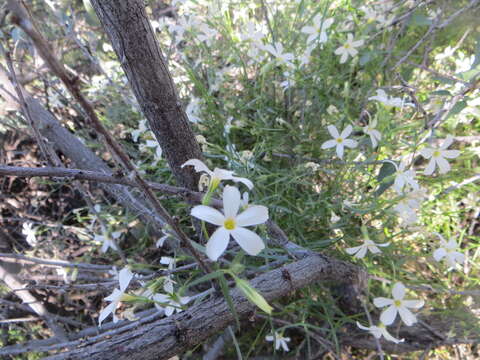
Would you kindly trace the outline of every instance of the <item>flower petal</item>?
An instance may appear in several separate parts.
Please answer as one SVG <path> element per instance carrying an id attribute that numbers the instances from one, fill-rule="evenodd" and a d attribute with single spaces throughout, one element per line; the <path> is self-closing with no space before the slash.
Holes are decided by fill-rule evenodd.
<path id="1" fill-rule="evenodd" d="M 363 246 L 363 245 L 354 247 L 348 248 L 345 249 L 345 250 L 347 254 L 352 255 L 358 252 Z"/>
<path id="2" fill-rule="evenodd" d="M 441 150 L 444 150 L 448 148 L 453 142 L 453 137 L 451 135 L 447 135 L 446 139 L 444 141 L 440 147 Z"/>
<path id="3" fill-rule="evenodd" d="M 348 137 L 351 133 L 353 129 L 354 128 L 350 125 L 348 125 L 342 132 L 340 136 L 341 137 L 344 139 Z"/>
<path id="4" fill-rule="evenodd" d="M 225 220 L 225 216 L 217 210 L 211 207 L 203 205 L 196 205 L 198 206 L 193 207 L 191 211 L 191 215 L 201 220 L 206 221 L 215 225 L 222 226 Z"/>
<path id="5" fill-rule="evenodd" d="M 370 327 L 366 327 L 361 324 L 357 321 L 356 323 L 357 325 L 360 329 L 370 331 Z"/>
<path id="6" fill-rule="evenodd" d="M 435 150 L 431 148 L 424 148 L 419 151 L 422 156 L 427 159 L 431 158 L 432 157 Z"/>
<path id="7" fill-rule="evenodd" d="M 378 297 L 373 300 L 375 306 L 379 308 L 391 305 L 393 304 L 393 301 L 394 300 L 383 297 Z"/>
<path id="8" fill-rule="evenodd" d="M 444 150 L 442 151 L 441 152 L 441 156 L 445 158 L 451 159 L 455 158 L 459 156 L 461 152 L 458 150 Z"/>
<path id="9" fill-rule="evenodd" d="M 343 159 L 344 152 L 344 148 L 343 144 L 338 144 L 336 148 L 336 152 L 338 157 L 341 159 Z"/>
<path id="10" fill-rule="evenodd" d="M 367 246 L 362 246 L 361 248 L 355 256 L 355 258 L 364 258 L 367 252 L 368 248 Z"/>
<path id="11" fill-rule="evenodd" d="M 233 237 L 240 246 L 247 254 L 255 256 L 262 250 L 265 248 L 263 241 L 257 234 L 250 230 L 241 227 L 237 227 L 237 228 L 231 231 Z"/>
<path id="12" fill-rule="evenodd" d="M 397 309 L 394 305 L 390 305 L 385 311 L 383 311 L 380 317 L 380 320 L 383 324 L 388 325 L 392 324 L 395 320 L 397 313 Z"/>
<path id="13" fill-rule="evenodd" d="M 405 286 L 400 282 L 398 282 L 394 284 L 392 291 L 393 298 L 396 300 L 401 300 L 404 298 L 405 294 Z"/>
<path id="14" fill-rule="evenodd" d="M 252 182 L 248 179 L 247 178 L 231 176 L 233 177 L 231 179 L 235 182 L 240 182 L 247 186 L 249 190 L 252 190 L 254 186 Z"/>
<path id="15" fill-rule="evenodd" d="M 133 277 L 133 274 L 128 267 L 124 267 L 119 273 L 119 279 L 120 289 L 123 293 L 125 291 L 128 286 L 130 282 Z"/>
<path id="16" fill-rule="evenodd" d="M 208 167 L 201 160 L 195 159 L 191 159 L 187 161 L 181 166 L 182 168 L 186 166 L 194 166 L 194 168 L 196 172 L 205 172 L 210 175 L 212 174 L 212 170 L 211 172 Z"/>
<path id="17" fill-rule="evenodd" d="M 242 227 L 247 226 L 251 226 L 261 224 L 267 221 L 269 216 L 268 215 L 268 208 L 264 206 L 260 205 L 254 205 L 249 207 L 235 218 L 236 222 L 238 226 Z"/>
<path id="18" fill-rule="evenodd" d="M 448 172 L 451 168 L 450 165 L 447 160 L 442 157 L 438 157 L 436 158 L 436 162 L 438 165 L 440 170 L 439 171 L 440 174 L 444 174 Z"/>
<path id="19" fill-rule="evenodd" d="M 435 159 L 433 158 L 431 158 L 427 166 L 424 170 L 424 175 L 432 175 L 434 173 L 436 165 Z"/>
<path id="20" fill-rule="evenodd" d="M 351 148 L 355 148 L 357 145 L 358 144 L 357 141 L 349 139 L 345 139 L 343 142 L 344 146 Z"/>
<path id="21" fill-rule="evenodd" d="M 209 240 L 206 245 L 206 254 L 212 261 L 216 261 L 220 256 L 226 249 L 228 245 L 230 237 L 230 231 L 223 227 L 219 227 L 211 236 Z"/>
<path id="22" fill-rule="evenodd" d="M 98 321 L 99 321 L 99 326 L 101 326 L 102 322 L 107 318 L 109 314 L 114 312 L 117 304 L 115 303 L 111 303 L 103 309 L 101 310 Z"/>
<path id="23" fill-rule="evenodd" d="M 433 256 L 436 261 L 438 262 L 447 254 L 446 249 L 442 248 L 438 248 L 433 252 Z"/>
<path id="24" fill-rule="evenodd" d="M 405 307 L 399 307 L 398 310 L 400 316 L 403 322 L 408 326 L 410 326 L 414 324 L 417 320 L 414 314 L 409 310 Z"/>
<path id="25" fill-rule="evenodd" d="M 331 148 L 336 146 L 337 144 L 336 140 L 329 140 L 325 142 L 324 142 L 321 147 L 322 149 L 326 149 Z"/>
<path id="26" fill-rule="evenodd" d="M 424 306 L 425 303 L 424 300 L 403 300 L 402 302 L 402 306 L 409 308 L 418 309 Z"/>
<path id="27" fill-rule="evenodd" d="M 226 218 L 235 218 L 238 212 L 240 206 L 240 202 L 241 196 L 240 192 L 237 187 L 227 185 L 223 192 L 223 202 L 224 214 Z"/>
<path id="28" fill-rule="evenodd" d="M 331 136 L 335 139 L 339 137 L 340 136 L 338 131 L 336 127 L 333 125 L 329 125 L 328 124 L 327 129 Z"/>

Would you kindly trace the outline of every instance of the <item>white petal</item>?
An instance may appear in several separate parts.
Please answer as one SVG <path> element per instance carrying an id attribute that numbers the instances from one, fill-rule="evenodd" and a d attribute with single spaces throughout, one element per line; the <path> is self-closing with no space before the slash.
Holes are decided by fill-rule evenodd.
<path id="1" fill-rule="evenodd" d="M 435 250 L 433 254 L 434 259 L 438 262 L 445 256 L 447 252 L 446 251 L 444 248 L 439 248 Z"/>
<path id="2" fill-rule="evenodd" d="M 392 324 L 395 320 L 397 313 L 397 309 L 394 305 L 390 305 L 385 311 L 383 311 L 380 317 L 380 320 L 383 324 L 388 325 Z"/>
<path id="3" fill-rule="evenodd" d="M 348 53 L 345 49 L 340 59 L 340 64 L 341 64 L 345 63 L 348 59 Z"/>
<path id="4" fill-rule="evenodd" d="M 393 301 L 394 300 L 383 297 L 378 297 L 373 300 L 375 306 L 380 308 L 383 307 L 388 306 L 393 304 Z"/>
<path id="5" fill-rule="evenodd" d="M 419 309 L 419 308 L 423 307 L 425 303 L 424 300 L 403 300 L 402 302 L 402 306 L 409 308 Z"/>
<path id="6" fill-rule="evenodd" d="M 364 258 L 366 254 L 368 249 L 367 246 L 362 246 L 361 248 L 355 256 L 357 258 Z"/>
<path id="7" fill-rule="evenodd" d="M 333 125 L 329 125 L 328 124 L 327 129 L 331 136 L 335 139 L 339 137 L 340 136 L 338 131 L 336 127 Z"/>
<path id="8" fill-rule="evenodd" d="M 358 144 L 357 141 L 349 139 L 345 139 L 343 142 L 344 146 L 351 148 L 355 148 L 357 145 Z"/>
<path id="9" fill-rule="evenodd" d="M 232 180 L 235 182 L 240 182 L 247 186 L 249 190 L 252 190 L 254 186 L 252 182 L 248 179 L 247 178 L 239 177 L 232 176 Z"/>
<path id="10" fill-rule="evenodd" d="M 223 225 L 226 217 L 217 210 L 211 207 L 203 205 L 196 205 L 198 206 L 193 207 L 191 211 L 191 215 L 199 219 L 219 226 Z"/>
<path id="11" fill-rule="evenodd" d="M 455 158 L 459 156 L 461 152 L 458 150 L 444 150 L 442 151 L 441 152 L 441 156 L 446 158 L 451 159 Z"/>
<path id="12" fill-rule="evenodd" d="M 258 205 L 254 205 L 247 208 L 247 209 L 237 216 L 235 220 L 238 226 L 242 227 L 245 226 L 251 226 L 261 224 L 267 221 L 269 216 L 268 215 L 268 208 L 264 206 Z"/>
<path id="13" fill-rule="evenodd" d="M 187 161 L 181 166 L 182 168 L 186 166 L 194 166 L 195 171 L 198 172 L 206 172 L 206 173 L 211 175 L 212 173 L 206 165 L 201 160 L 195 159 L 191 159 Z"/>
<path id="14" fill-rule="evenodd" d="M 361 246 L 353 247 L 345 249 L 345 251 L 348 253 L 346 254 L 352 255 L 358 252 L 363 246 L 362 244 Z"/>
<path id="15" fill-rule="evenodd" d="M 336 152 L 338 157 L 343 160 L 344 148 L 343 144 L 338 144 L 336 148 Z"/>
<path id="16" fill-rule="evenodd" d="M 265 246 L 262 239 L 258 235 L 252 231 L 244 228 L 239 227 L 231 231 L 233 237 L 240 246 L 247 254 L 255 256 L 262 250 L 263 250 Z"/>
<path id="17" fill-rule="evenodd" d="M 101 311 L 99 317 L 99 326 L 101 326 L 102 322 L 107 318 L 110 313 L 114 312 L 116 307 L 116 303 L 111 303 L 103 309 Z"/>
<path id="18" fill-rule="evenodd" d="M 289 351 L 289 349 L 286 341 L 281 341 L 281 344 L 284 351 L 287 352 Z"/>
<path id="19" fill-rule="evenodd" d="M 439 171 L 440 174 L 444 174 L 448 172 L 451 168 L 448 162 L 448 161 L 441 157 L 437 157 L 436 160 L 437 165 L 438 165 L 440 170 Z"/>
<path id="20" fill-rule="evenodd" d="M 226 218 L 235 218 L 238 212 L 240 206 L 240 202 L 241 196 L 240 192 L 237 187 L 231 186 L 226 186 L 223 192 L 223 200 L 224 214 Z"/>
<path id="21" fill-rule="evenodd" d="M 329 140 L 325 142 L 324 142 L 321 147 L 322 149 L 326 149 L 331 148 L 336 146 L 337 144 L 336 140 Z"/>
<path id="22" fill-rule="evenodd" d="M 219 257 L 227 248 L 230 236 L 230 231 L 220 226 L 212 235 L 206 245 L 206 254 L 211 260 L 216 261 Z"/>
<path id="23" fill-rule="evenodd" d="M 354 128 L 350 125 L 348 125 L 342 132 L 340 136 L 340 137 L 344 139 L 348 137 L 351 133 L 353 129 Z"/>
<path id="24" fill-rule="evenodd" d="M 386 328 L 383 328 L 382 330 L 382 334 L 386 340 L 393 342 L 397 344 L 404 341 L 404 339 L 397 339 L 395 338 L 388 332 Z"/>
<path id="25" fill-rule="evenodd" d="M 400 282 L 398 282 L 394 284 L 392 291 L 393 298 L 396 300 L 401 300 L 404 298 L 405 294 L 405 286 Z"/>
<path id="26" fill-rule="evenodd" d="M 432 175 L 435 170 L 436 164 L 436 163 L 434 159 L 435 158 L 431 158 L 427 166 L 424 171 L 424 175 Z"/>
<path id="27" fill-rule="evenodd" d="M 370 331 L 370 327 L 366 327 L 361 324 L 357 321 L 356 323 L 357 325 L 360 329 Z"/>
<path id="28" fill-rule="evenodd" d="M 410 326 L 414 324 L 417 320 L 414 314 L 409 310 L 405 307 L 401 307 L 397 309 L 403 322 L 408 326 Z"/>
<path id="29" fill-rule="evenodd" d="M 453 142 L 453 137 L 451 135 L 447 135 L 446 139 L 445 140 L 441 146 L 440 147 L 441 150 L 444 150 L 448 148 Z"/>
<path id="30" fill-rule="evenodd" d="M 432 157 L 435 150 L 431 148 L 424 148 L 420 150 L 420 153 L 423 157 L 428 159 Z"/>
<path id="31" fill-rule="evenodd" d="M 119 273 L 119 279 L 120 289 L 123 293 L 125 291 L 128 286 L 130 282 L 133 277 L 133 274 L 128 267 L 124 267 Z"/>

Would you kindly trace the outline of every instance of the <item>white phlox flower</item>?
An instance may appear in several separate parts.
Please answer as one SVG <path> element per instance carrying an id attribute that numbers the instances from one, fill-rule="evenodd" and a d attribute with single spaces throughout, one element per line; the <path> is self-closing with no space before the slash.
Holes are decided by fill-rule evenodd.
<path id="1" fill-rule="evenodd" d="M 380 102 L 387 106 L 403 108 L 405 106 L 409 106 L 413 107 L 416 106 L 412 103 L 405 102 L 404 100 L 398 97 L 394 97 L 388 96 L 384 90 L 382 89 L 377 89 L 376 91 L 377 95 L 369 97 L 368 100 L 375 100 Z"/>
<path id="2" fill-rule="evenodd" d="M 265 339 L 270 342 L 274 342 L 275 346 L 275 350 L 279 350 L 281 346 L 285 353 L 289 351 L 288 345 L 287 343 L 291 341 L 290 337 L 285 337 L 281 334 L 277 332 L 276 332 L 272 335 L 267 335 Z"/>
<path id="3" fill-rule="evenodd" d="M 240 34 L 240 39 L 243 41 L 248 41 L 250 40 L 256 43 L 260 43 L 262 39 L 263 39 L 265 35 L 262 31 L 257 30 L 255 23 L 248 21 L 245 26 L 246 30 L 244 33 Z"/>
<path id="4" fill-rule="evenodd" d="M 115 288 L 112 294 L 111 294 L 103 300 L 111 302 L 111 303 L 101 310 L 99 318 L 99 327 L 102 323 L 111 312 L 113 316 L 113 321 L 115 324 L 118 320 L 115 314 L 115 310 L 119 305 L 131 280 L 135 275 L 126 267 L 119 272 L 118 276 L 119 284 L 119 288 Z"/>
<path id="5" fill-rule="evenodd" d="M 175 266 L 175 262 L 176 262 L 175 258 L 164 256 L 162 256 L 160 260 L 160 263 L 164 265 L 167 265 L 169 270 L 173 270 Z"/>
<path id="6" fill-rule="evenodd" d="M 365 41 L 361 40 L 354 41 L 353 35 L 350 32 L 347 36 L 347 39 L 345 43 L 340 47 L 336 49 L 334 53 L 341 56 L 340 61 L 341 64 L 345 63 L 348 59 L 349 56 L 355 57 L 358 53 L 358 50 L 355 48 L 362 46 L 364 42 Z"/>
<path id="7" fill-rule="evenodd" d="M 198 116 L 200 111 L 200 101 L 197 97 L 193 97 L 187 106 L 185 110 L 185 111 L 190 122 L 194 123 L 198 123 L 201 122 L 201 118 Z"/>
<path id="8" fill-rule="evenodd" d="M 36 231 L 33 227 L 33 223 L 29 222 L 25 222 L 22 226 L 22 234 L 26 236 L 26 240 L 29 245 L 33 247 L 37 245 L 36 232 Z"/>
<path id="9" fill-rule="evenodd" d="M 457 251 L 458 245 L 456 241 L 452 238 L 447 241 L 445 239 L 441 234 L 435 233 L 440 239 L 440 247 L 433 252 L 433 256 L 436 261 L 440 262 L 444 257 L 450 269 L 455 269 L 457 265 L 464 263 L 465 259 L 465 255 Z"/>
<path id="10" fill-rule="evenodd" d="M 119 230 L 118 232 L 112 232 L 109 236 L 109 234 L 100 235 L 96 234 L 94 236 L 94 240 L 102 243 L 101 252 L 103 253 L 107 252 L 109 248 L 113 248 L 112 249 L 117 251 L 119 250 L 116 241 L 121 235 L 122 234 Z"/>
<path id="11" fill-rule="evenodd" d="M 271 43 L 264 46 L 264 50 L 268 51 L 269 53 L 275 57 L 276 62 L 280 65 L 284 65 L 292 67 L 293 65 L 291 61 L 295 60 L 294 59 L 294 55 L 291 53 L 284 53 L 284 48 L 282 44 L 278 42 L 276 42 L 272 47 Z"/>
<path id="12" fill-rule="evenodd" d="M 337 156 L 342 160 L 344 152 L 344 147 L 353 148 L 357 147 L 357 143 L 355 140 L 347 139 L 347 138 L 351 133 L 353 129 L 351 125 L 349 125 L 343 130 L 341 134 L 339 134 L 338 129 L 332 125 L 327 126 L 328 131 L 333 138 L 332 140 L 329 140 L 323 143 L 321 147 L 322 149 L 326 149 L 336 147 Z"/>
<path id="13" fill-rule="evenodd" d="M 396 170 L 394 183 L 393 188 L 397 191 L 398 195 L 403 193 L 403 189 L 406 185 L 410 185 L 413 190 L 419 190 L 420 187 L 418 183 L 415 179 L 415 170 L 412 169 L 406 170 L 407 164 L 403 159 L 398 166 L 394 161 L 390 162 L 395 166 Z"/>
<path id="14" fill-rule="evenodd" d="M 413 190 L 405 194 L 405 195 L 393 209 L 395 210 L 402 219 L 403 223 L 401 224 L 404 226 L 408 226 L 414 224 L 418 219 L 416 212 L 421 206 L 422 201 L 427 197 L 425 188 L 420 188 L 416 190 Z"/>
<path id="15" fill-rule="evenodd" d="M 364 241 L 362 245 L 350 248 L 347 248 L 345 251 L 350 255 L 354 255 L 355 258 L 364 258 L 368 251 L 369 251 L 373 254 L 377 254 L 382 252 L 381 251 L 378 247 L 385 247 L 389 245 L 390 244 L 389 242 L 381 244 L 376 243 L 373 241 L 369 239 L 366 238 L 362 240 Z"/>
<path id="16" fill-rule="evenodd" d="M 367 126 L 363 127 L 362 128 L 363 132 L 368 135 L 370 136 L 371 144 L 372 142 L 372 147 L 375 148 L 378 146 L 378 143 L 381 139 L 381 134 L 377 129 L 376 131 L 377 121 L 376 119 L 370 122 Z"/>
<path id="17" fill-rule="evenodd" d="M 184 163 L 181 167 L 190 166 L 194 166 L 195 172 L 204 172 L 210 176 L 210 181 L 214 188 L 223 180 L 231 180 L 235 182 L 240 182 L 247 186 L 251 190 L 253 187 L 253 183 L 248 179 L 234 176 L 234 172 L 225 169 L 215 168 L 212 172 L 201 160 L 195 159 L 191 159 Z"/>
<path id="18" fill-rule="evenodd" d="M 438 166 L 440 174 L 444 174 L 451 170 L 450 165 L 446 159 L 454 159 L 460 155 L 460 150 L 446 150 L 451 145 L 453 141 L 453 137 L 450 135 L 448 135 L 442 145 L 438 147 L 433 147 L 433 146 L 421 149 L 420 154 L 425 158 L 430 160 L 427 166 L 424 171 L 424 175 L 429 175 L 433 174 L 437 166 Z"/>
<path id="19" fill-rule="evenodd" d="M 397 339 L 392 336 L 387 330 L 385 325 L 382 323 L 380 323 L 376 326 L 367 327 L 362 325 L 358 322 L 356 324 L 360 329 L 368 331 L 376 338 L 379 339 L 383 336 L 387 341 L 389 341 L 393 342 L 397 344 L 404 341 L 404 339 Z"/>
<path id="20" fill-rule="evenodd" d="M 393 299 L 382 297 L 374 298 L 374 305 L 379 308 L 388 307 L 387 309 L 383 311 L 380 317 L 380 321 L 385 325 L 389 325 L 393 323 L 398 313 L 403 321 L 407 326 L 411 326 L 417 321 L 416 316 L 408 309 L 418 309 L 424 306 L 424 300 L 404 300 L 406 292 L 406 287 L 400 282 L 396 282 L 393 287 L 392 292 Z"/>
<path id="21" fill-rule="evenodd" d="M 306 43 L 311 43 L 318 39 L 318 43 L 323 43 L 327 42 L 328 38 L 326 32 L 329 27 L 333 24 L 334 20 L 333 18 L 329 18 L 324 20 L 323 19 L 321 14 L 317 14 L 313 20 L 313 26 L 305 26 L 300 30 L 304 33 L 309 35 Z"/>
<path id="22" fill-rule="evenodd" d="M 134 142 L 138 142 L 138 139 L 141 134 L 145 133 L 148 129 L 146 125 L 146 120 L 141 120 L 139 123 L 139 128 L 132 131 L 131 135 Z"/>
<path id="23" fill-rule="evenodd" d="M 147 140 L 145 146 L 150 148 L 154 148 L 155 150 L 155 159 L 157 160 L 161 159 L 163 151 L 159 143 L 155 140 Z"/>
<path id="24" fill-rule="evenodd" d="M 234 239 L 247 254 L 252 255 L 257 255 L 265 246 L 262 239 L 254 232 L 245 228 L 247 226 L 252 226 L 264 223 L 268 220 L 268 211 L 267 207 L 259 205 L 251 205 L 246 210 L 239 214 L 238 213 L 241 204 L 240 193 L 236 187 L 230 186 L 225 186 L 223 193 L 223 214 L 217 210 L 211 207 L 203 205 L 195 206 L 191 211 L 191 215 L 199 219 L 218 226 L 216 230 L 211 236 L 206 245 L 206 254 L 211 260 L 216 261 L 221 254 L 225 251 L 228 245 L 231 235 Z"/>
<path id="25" fill-rule="evenodd" d="M 155 303 L 155 307 L 160 310 L 164 310 L 165 316 L 170 316 L 176 312 L 180 312 L 183 311 L 182 307 L 188 303 L 192 299 L 188 296 L 182 297 L 174 293 L 174 281 L 170 277 L 166 277 L 164 284 L 164 290 L 167 294 L 154 294 L 150 297 Z"/>

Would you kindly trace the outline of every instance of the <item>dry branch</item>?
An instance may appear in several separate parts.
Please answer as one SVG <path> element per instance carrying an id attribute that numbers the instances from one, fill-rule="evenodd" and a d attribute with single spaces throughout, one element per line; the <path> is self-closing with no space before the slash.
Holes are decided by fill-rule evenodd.
<path id="1" fill-rule="evenodd" d="M 183 312 L 173 316 L 147 324 L 142 325 L 135 329 L 122 333 L 117 333 L 108 339 L 108 332 L 101 339 L 94 341 L 86 339 L 82 345 L 70 351 L 47 358 L 52 360 L 71 359 L 125 359 L 133 360 L 138 359 L 168 359 L 173 356 L 193 347 L 225 328 L 235 320 L 222 294 L 217 294 L 210 299 L 194 306 Z M 319 281 L 332 281 L 346 283 L 358 283 L 363 281 L 364 272 L 356 266 L 321 255 L 312 255 L 301 260 L 263 274 L 252 280 L 251 284 L 269 301 L 285 296 L 303 287 Z M 255 313 L 255 306 L 248 301 L 236 288 L 231 291 L 233 302 L 240 317 L 246 317 Z"/>

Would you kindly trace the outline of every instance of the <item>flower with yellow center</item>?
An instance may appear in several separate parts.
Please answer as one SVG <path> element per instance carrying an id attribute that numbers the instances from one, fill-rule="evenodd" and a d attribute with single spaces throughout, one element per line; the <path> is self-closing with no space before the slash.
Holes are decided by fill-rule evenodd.
<path id="1" fill-rule="evenodd" d="M 102 323 L 111 312 L 113 316 L 113 322 L 115 323 L 119 320 L 115 314 L 116 307 L 117 308 L 122 300 L 126 300 L 130 296 L 124 293 L 127 288 L 134 275 L 126 266 L 125 268 L 120 271 L 118 275 L 119 285 L 119 289 L 115 288 L 112 294 L 111 294 L 103 300 L 111 302 L 111 303 L 101 310 L 99 318 L 99 327 Z"/>
<path id="2" fill-rule="evenodd" d="M 443 236 L 437 233 L 435 233 L 440 239 L 440 247 L 434 251 L 433 256 L 436 261 L 440 262 L 444 257 L 450 269 L 455 269 L 457 266 L 457 264 L 462 264 L 465 260 L 465 255 L 457 251 L 458 245 L 456 241 L 452 238 L 447 242 Z"/>
<path id="3" fill-rule="evenodd" d="M 450 165 L 446 159 L 452 159 L 457 157 L 461 154 L 459 150 L 446 150 L 451 145 L 453 141 L 453 137 L 449 134 L 443 143 L 440 147 L 431 147 L 420 150 L 420 154 L 425 158 L 430 160 L 427 166 L 424 171 L 424 175 L 429 175 L 433 174 L 438 164 L 439 172 L 440 174 L 444 174 L 451 170 Z"/>
<path id="4" fill-rule="evenodd" d="M 223 193 L 223 214 L 214 208 L 204 205 L 195 206 L 191 211 L 191 215 L 199 219 L 218 226 L 216 230 L 211 236 L 206 246 L 206 254 L 211 260 L 216 261 L 219 257 L 227 248 L 231 235 L 244 251 L 250 255 L 257 255 L 265 246 L 262 239 L 254 232 L 243 227 L 257 225 L 268 221 L 268 210 L 265 206 L 255 205 L 251 205 L 238 215 L 242 202 L 240 192 L 236 187 L 230 186 L 226 186 Z"/>
<path id="5" fill-rule="evenodd" d="M 380 323 L 376 326 L 367 327 L 362 325 L 358 322 L 357 321 L 357 325 L 360 329 L 369 331 L 375 338 L 379 339 L 383 336 L 386 340 L 393 342 L 397 344 L 404 341 L 404 339 L 397 339 L 392 336 L 387 330 L 385 325 L 382 323 Z"/>
<path id="6" fill-rule="evenodd" d="M 362 128 L 363 132 L 368 135 L 370 136 L 372 147 L 375 148 L 378 146 L 378 141 L 382 140 L 381 139 L 381 133 L 377 130 L 376 129 L 377 124 L 377 120 L 372 120 L 369 125 L 366 126 Z"/>
<path id="7" fill-rule="evenodd" d="M 379 308 L 388 306 L 388 308 L 381 313 L 380 320 L 383 324 L 388 325 L 392 324 L 395 320 L 398 313 L 404 323 L 408 326 L 413 325 L 417 320 L 414 314 L 408 308 L 418 309 L 424 306 L 424 300 L 404 300 L 406 289 L 402 283 L 398 282 L 393 286 L 392 293 L 393 299 L 381 297 L 374 299 L 374 305 Z"/>
<path id="8" fill-rule="evenodd" d="M 340 47 L 336 49 L 334 53 L 341 56 L 340 61 L 341 64 L 345 63 L 348 59 L 349 56 L 355 57 L 358 53 L 358 50 L 355 48 L 362 46 L 364 42 L 365 41 L 361 40 L 354 41 L 353 35 L 350 32 L 347 36 L 347 41 Z"/>
<path id="9" fill-rule="evenodd" d="M 329 125 L 327 128 L 329 132 L 333 139 L 327 141 L 322 144 L 321 148 L 326 149 L 336 147 L 336 152 L 339 158 L 342 159 L 344 152 L 344 147 L 353 148 L 357 146 L 357 142 L 355 140 L 347 139 L 347 138 L 351 133 L 353 129 L 351 125 L 349 125 L 343 130 L 341 134 L 339 134 L 338 130 L 334 125 Z"/>

